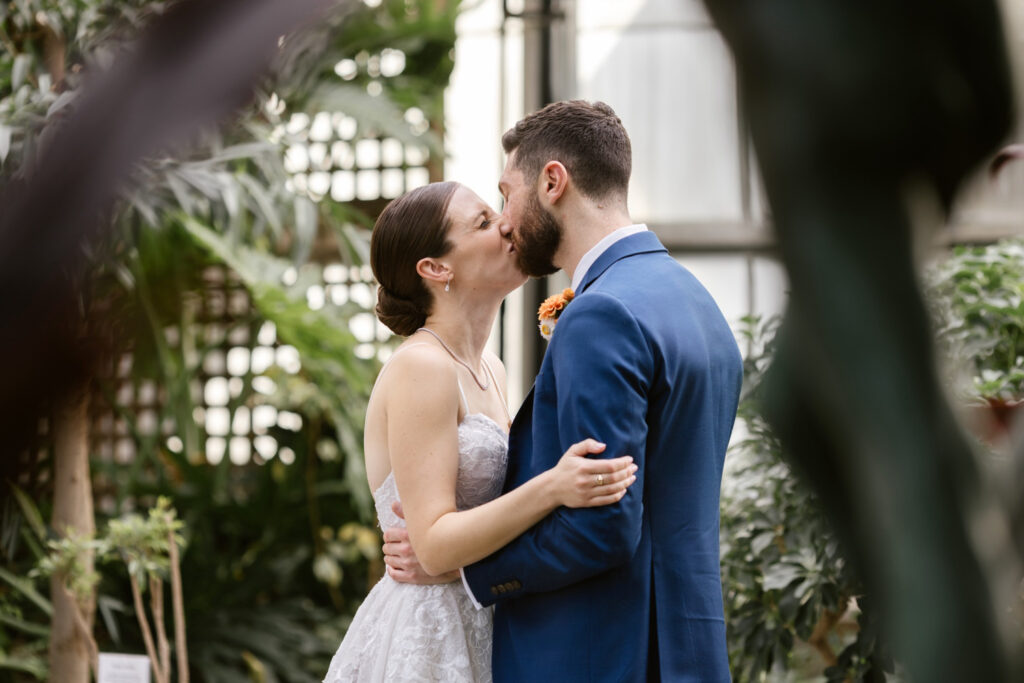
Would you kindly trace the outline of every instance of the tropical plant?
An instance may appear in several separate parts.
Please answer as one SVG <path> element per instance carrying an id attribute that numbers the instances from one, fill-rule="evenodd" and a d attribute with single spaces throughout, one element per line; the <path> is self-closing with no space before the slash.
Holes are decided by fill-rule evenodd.
<path id="1" fill-rule="evenodd" d="M 788 669 L 794 664 L 801 640 L 818 652 L 828 681 L 879 680 L 895 667 L 878 635 L 870 596 L 865 596 L 817 502 L 787 464 L 781 446 L 763 418 L 760 401 L 762 379 L 771 361 L 778 320 L 744 319 L 743 333 L 751 349 L 745 361 L 745 382 L 738 415 L 747 437 L 732 448 L 722 500 L 722 565 L 731 661 L 737 681 L 758 680 L 773 668 Z M 949 382 L 963 403 L 1014 406 L 1024 398 L 1024 242 L 1008 240 L 985 246 L 959 246 L 925 272 L 927 299 L 935 320 L 939 350 L 949 374 Z"/>
<path id="2" fill-rule="evenodd" d="M 17 674 L 29 675 L 39 680 L 46 680 L 48 669 L 46 654 L 50 633 L 49 620 L 52 614 L 52 604 L 38 590 L 32 581 L 4 567 L 0 567 L 0 623 L 3 627 L 0 631 L 0 675 L 11 676 Z"/>
<path id="3" fill-rule="evenodd" d="M 317 244 L 335 245 L 338 260 L 350 269 L 365 262 L 368 215 L 353 206 L 323 200 L 286 162 L 291 149 L 310 143 L 316 117 L 353 122 L 347 143 L 386 135 L 439 161 L 442 95 L 450 72 L 457 2 L 385 0 L 376 7 L 349 1 L 312 29 L 286 38 L 274 71 L 233 126 L 204 133 L 189 151 L 144 162 L 111 218 L 115 228 L 110 244 L 86 246 L 91 252 L 86 322 L 99 306 L 106 334 L 131 358 L 114 356 L 108 374 L 94 383 L 100 405 L 111 411 L 133 446 L 130 463 L 93 456 L 91 463 L 101 517 L 153 506 L 161 494 L 172 494 L 184 521 L 188 550 L 181 559 L 192 671 L 199 680 L 319 680 L 351 614 L 382 568 L 361 458 L 362 414 L 375 367 L 349 329 L 352 320 L 372 308 L 372 293 L 327 308 L 311 311 L 305 290 L 323 278 L 323 267 L 307 263 Z M 72 107 L 84 73 L 104 66 L 144 23 L 169 4 L 152 0 L 20 0 L 0 8 L 0 179 L 27 173 L 39 145 Z M 208 463 L 200 375 L 216 351 L 243 330 L 251 339 L 270 328 L 273 343 L 292 347 L 299 362 L 248 370 L 228 402 L 229 424 L 264 405 L 292 419 L 262 428 L 274 449 L 239 467 L 227 457 Z M 38 656 L 47 634 L 31 582 L 18 578 L 39 556 L 28 539 L 25 511 L 8 504 L 2 512 L 6 537 L 26 541 L 12 544 L 3 564 L 18 581 L 0 596 L 37 620 L 21 629 L 0 619 L 2 653 L 24 653 L 18 669 L 45 678 Z M 142 651 L 127 574 L 104 569 L 97 593 L 101 646 Z M 201 304 L 213 277 L 239 285 L 245 305 L 218 322 L 205 318 Z M 117 398 L 125 381 L 137 389 L 149 385 L 159 398 L 155 416 L 140 414 Z M 53 513 L 45 478 L 31 491 L 45 520 Z"/>
<path id="4" fill-rule="evenodd" d="M 0 535 L 0 558 L 4 559 L 0 571 L 0 680 L 18 675 L 31 676 L 38 680 L 45 680 L 48 670 L 46 655 L 50 634 L 50 622 L 54 606 L 39 590 L 38 582 L 29 576 L 31 569 L 45 554 L 46 527 L 36 506 L 24 492 L 12 485 L 8 485 L 9 491 L 4 495 L 3 523 Z"/>
<path id="5" fill-rule="evenodd" d="M 930 268 L 926 277 L 941 350 L 952 363 L 953 372 L 966 371 L 968 382 L 954 382 L 969 401 L 981 401 L 995 404 L 1017 402 L 1024 399 L 1024 243 L 1020 240 L 1004 240 L 991 245 L 955 247 L 950 255 Z"/>
<path id="6" fill-rule="evenodd" d="M 780 444 L 762 415 L 761 383 L 772 359 L 779 319 L 744 318 L 742 333 L 751 349 L 744 361 L 744 383 L 737 419 L 747 435 L 730 449 L 721 503 L 721 562 L 731 668 L 736 681 L 760 681 L 770 671 L 795 667 L 798 643 L 818 654 L 815 661 L 806 663 L 807 668 L 824 674 L 828 681 L 885 681 L 884 672 L 891 672 L 894 665 L 876 639 L 869 605 L 834 533 L 823 514 L 816 498 L 787 464 Z"/>
<path id="7" fill-rule="evenodd" d="M 127 567 L 136 616 L 157 683 L 169 683 L 171 670 L 169 641 L 166 634 L 164 614 L 164 578 L 168 577 L 171 586 L 178 682 L 188 683 L 189 674 L 181 577 L 179 559 L 179 547 L 184 541 L 178 532 L 183 527 L 168 499 L 161 496 L 146 518 L 133 514 L 111 521 L 101 549 L 105 555 L 115 555 L 121 558 Z M 143 589 L 148 584 L 151 613 L 157 638 L 154 642 L 142 598 Z"/>
<path id="8" fill-rule="evenodd" d="M 159 683 L 168 683 L 170 675 L 170 648 L 164 625 L 163 579 L 166 575 L 171 582 L 179 681 L 188 682 L 188 670 L 178 546 L 184 542 L 178 532 L 182 526 L 166 497 L 160 497 L 145 519 L 134 513 L 110 521 L 105 535 L 99 538 L 83 537 L 73 533 L 49 539 L 46 552 L 29 576 L 56 577 L 64 589 L 76 599 L 75 606 L 91 598 L 100 579 L 92 561 L 122 560 L 128 571 L 135 612 L 152 666 L 155 680 Z M 76 608 L 73 615 L 76 626 L 87 643 L 91 668 L 94 675 L 98 677 L 98 647 L 82 611 Z M 157 636 L 155 645 L 141 594 L 147 587 L 149 591 L 151 612 Z"/>
<path id="9" fill-rule="evenodd" d="M 99 576 L 94 567 L 95 556 L 102 550 L 102 544 L 90 535 L 81 535 L 71 529 L 65 535 L 48 541 L 48 554 L 41 559 L 37 570 L 39 574 L 50 577 L 57 589 L 65 594 L 74 628 L 86 645 L 89 666 L 94 676 L 98 676 L 98 648 L 83 605 L 90 604 L 93 599 Z"/>
<path id="10" fill-rule="evenodd" d="M 198 680 L 242 680 L 256 674 L 288 680 L 316 680 L 336 646 L 343 624 L 336 616 L 351 614 L 365 590 L 371 569 L 365 556 L 334 558 L 324 535 L 359 520 L 362 529 L 372 519 L 361 455 L 363 409 L 376 365 L 355 355 L 359 342 L 349 330 L 349 318 L 367 308 L 356 301 L 311 311 L 305 291 L 322 280 L 322 266 L 308 263 L 295 269 L 294 262 L 234 241 L 192 216 L 178 212 L 172 224 L 140 232 L 132 291 L 141 298 L 152 293 L 153 303 L 136 333 L 132 357 L 133 380 L 167 388 L 168 399 L 148 428 L 116 400 L 116 379 L 106 391 L 119 417 L 124 420 L 138 449 L 130 468 L 100 459 L 93 464 L 104 494 L 115 497 L 116 509 L 140 504 L 171 490 L 187 524 L 188 550 L 181 560 L 188 618 L 190 660 Z M 203 406 L 196 399 L 203 387 L 197 378 L 238 330 L 253 340 L 270 328 L 275 342 L 296 350 L 295 366 L 280 363 L 281 355 L 264 370 L 250 365 L 227 405 L 227 425 L 271 407 L 280 417 L 274 425 L 254 426 L 258 439 L 272 438 L 273 450 L 259 454 L 245 467 L 225 456 L 214 464 L 206 459 L 207 426 L 191 419 Z M 199 322 L 199 303 L 204 294 L 200 280 L 212 273 L 235 280 L 246 294 L 246 305 L 225 324 Z M 152 427 L 182 415 L 196 432 L 188 437 L 179 429 L 169 437 Z M 194 282 L 195 289 L 175 299 L 168 282 Z M 336 627 L 323 640 L 315 635 L 331 623 Z M 313 604 L 332 605 L 337 614 L 315 608 Z M 133 639 L 129 623 L 116 630 Z"/>

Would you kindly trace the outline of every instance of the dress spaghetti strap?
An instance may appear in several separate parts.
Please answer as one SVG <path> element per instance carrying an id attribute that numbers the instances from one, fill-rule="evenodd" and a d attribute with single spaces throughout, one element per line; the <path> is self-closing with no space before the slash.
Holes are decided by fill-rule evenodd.
<path id="1" fill-rule="evenodd" d="M 457 385 L 461 398 L 464 410 L 464 416 L 469 414 L 469 407 L 461 382 L 457 375 L 456 377 Z"/>
<path id="2" fill-rule="evenodd" d="M 481 359 L 487 372 L 499 395 L 503 409 L 509 424 L 511 426 L 512 419 L 508 407 L 507 400 L 491 368 L 486 359 L 482 357 Z"/>

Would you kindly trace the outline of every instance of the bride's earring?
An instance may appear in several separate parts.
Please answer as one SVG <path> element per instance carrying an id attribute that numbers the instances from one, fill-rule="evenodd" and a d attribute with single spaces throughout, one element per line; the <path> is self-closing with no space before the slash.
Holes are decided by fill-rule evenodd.
<path id="1" fill-rule="evenodd" d="M 449 274 L 449 276 L 444 289 L 445 292 L 450 292 L 450 287 L 451 277 Z"/>

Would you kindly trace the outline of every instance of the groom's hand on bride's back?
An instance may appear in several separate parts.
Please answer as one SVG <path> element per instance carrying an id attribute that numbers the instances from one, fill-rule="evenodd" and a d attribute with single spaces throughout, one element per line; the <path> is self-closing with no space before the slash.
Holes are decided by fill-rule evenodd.
<path id="1" fill-rule="evenodd" d="M 448 583 L 459 580 L 460 576 L 458 570 L 439 575 L 433 576 L 424 571 L 418 561 L 410 543 L 407 529 L 399 527 L 391 527 L 384 530 L 383 554 L 387 572 L 395 580 L 402 583 L 425 585 Z M 401 503 L 396 501 L 391 507 L 399 518 L 404 519 Z"/>

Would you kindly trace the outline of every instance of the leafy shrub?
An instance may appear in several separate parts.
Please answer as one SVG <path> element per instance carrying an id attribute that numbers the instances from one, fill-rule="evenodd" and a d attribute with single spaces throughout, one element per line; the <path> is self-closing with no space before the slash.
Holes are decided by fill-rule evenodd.
<path id="1" fill-rule="evenodd" d="M 969 400 L 991 402 L 1019 401 L 1024 395 L 1024 240 L 1005 240 L 992 245 L 956 247 L 950 257 L 931 268 L 926 277 L 940 348 L 945 355 L 954 361 L 954 369 L 966 368 L 970 379 L 964 392 Z"/>
<path id="2" fill-rule="evenodd" d="M 783 458 L 782 447 L 765 420 L 761 407 L 761 383 L 772 358 L 779 319 L 744 318 L 744 335 L 751 349 L 744 362 L 744 383 L 738 414 L 738 427 L 746 430 L 746 437 L 731 447 L 721 502 L 721 561 L 731 669 L 735 681 L 758 681 L 774 669 L 787 669 L 796 664 L 798 643 L 806 643 L 817 656 L 806 668 L 824 672 L 828 681 L 884 681 L 883 670 L 892 671 L 893 665 L 877 646 L 858 580 L 851 570 L 814 494 L 797 478 Z"/>

